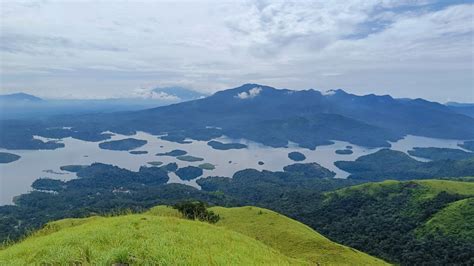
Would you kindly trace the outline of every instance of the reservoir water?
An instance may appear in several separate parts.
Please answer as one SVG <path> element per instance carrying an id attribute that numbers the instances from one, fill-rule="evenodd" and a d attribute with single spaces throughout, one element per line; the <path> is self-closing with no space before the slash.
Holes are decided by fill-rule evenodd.
<path id="1" fill-rule="evenodd" d="M 114 135 L 111 140 L 117 140 L 131 137 L 149 141 L 146 145 L 135 150 L 148 151 L 148 154 L 133 155 L 126 151 L 116 151 L 100 149 L 97 142 L 88 142 L 70 138 L 60 140 L 65 144 L 64 148 L 53 150 L 0 150 L 17 154 L 21 156 L 20 160 L 7 164 L 0 164 L 0 205 L 11 204 L 14 196 L 30 191 L 32 182 L 38 178 L 45 177 L 66 180 L 77 178 L 75 174 L 59 170 L 60 166 L 73 164 L 86 165 L 96 162 L 110 164 L 136 171 L 142 166 L 151 166 L 146 162 L 155 161 L 160 161 L 164 163 L 176 162 L 180 168 L 189 165 L 197 166 L 202 163 L 212 163 L 217 167 L 213 170 L 205 170 L 202 177 L 213 176 L 226 176 L 231 177 L 237 171 L 248 168 L 262 170 L 281 171 L 284 166 L 294 163 L 287 156 L 289 152 L 296 151 L 303 153 L 307 158 L 302 163 L 316 162 L 336 173 L 336 178 L 346 178 L 349 174 L 334 166 L 334 161 L 347 160 L 354 160 L 361 156 L 375 152 L 380 149 L 370 149 L 345 142 L 337 141 L 333 145 L 320 146 L 313 150 L 304 149 L 290 143 L 287 148 L 274 148 L 250 141 L 244 140 L 234 140 L 223 137 L 215 139 L 225 143 L 238 142 L 248 145 L 247 149 L 217 150 L 212 148 L 204 141 L 194 141 L 188 144 L 181 144 L 160 139 L 156 136 L 139 131 L 135 136 Z M 435 147 L 456 148 L 463 141 L 428 138 L 413 136 L 408 136 L 392 144 L 392 149 L 405 152 L 415 147 Z M 156 156 L 155 154 L 170 151 L 174 149 L 179 149 L 187 151 L 189 155 L 204 158 L 204 161 L 196 162 L 185 162 L 169 156 Z M 171 172 L 169 182 L 188 184 L 197 187 L 196 180 L 184 181 Z M 348 145 L 352 146 L 353 154 L 347 155 L 335 154 L 336 150 L 343 149 Z M 265 163 L 259 166 L 259 160 Z"/>

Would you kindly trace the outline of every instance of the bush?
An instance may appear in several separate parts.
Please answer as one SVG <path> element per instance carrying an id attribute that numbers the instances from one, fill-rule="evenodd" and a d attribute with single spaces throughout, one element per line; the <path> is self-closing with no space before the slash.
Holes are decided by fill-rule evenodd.
<path id="1" fill-rule="evenodd" d="M 184 201 L 186 202 L 181 202 L 174 205 L 173 208 L 177 209 L 185 218 L 194 220 L 198 219 L 198 220 L 207 222 L 211 223 L 215 223 L 219 221 L 220 217 L 212 211 L 208 211 L 206 204 L 200 201 Z"/>

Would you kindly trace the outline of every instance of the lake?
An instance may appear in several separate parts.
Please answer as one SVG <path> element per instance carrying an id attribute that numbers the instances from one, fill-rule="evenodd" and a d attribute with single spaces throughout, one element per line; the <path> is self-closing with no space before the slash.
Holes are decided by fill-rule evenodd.
<path id="1" fill-rule="evenodd" d="M 213 170 L 205 170 L 202 177 L 211 176 L 226 176 L 231 177 L 235 172 L 247 168 L 262 170 L 281 171 L 284 166 L 295 163 L 286 156 L 292 151 L 302 152 L 307 157 L 302 163 L 316 162 L 325 167 L 335 172 L 337 178 L 346 178 L 349 174 L 334 166 L 334 161 L 345 160 L 354 160 L 360 156 L 372 153 L 380 149 L 371 149 L 355 145 L 347 142 L 337 141 L 333 145 L 320 146 L 313 150 L 301 148 L 294 144 L 290 143 L 287 148 L 274 148 L 246 140 L 234 140 L 224 137 L 215 140 L 226 143 L 236 142 L 248 145 L 247 149 L 216 150 L 207 145 L 207 141 L 193 141 L 189 144 L 182 144 L 162 140 L 155 136 L 139 131 L 135 136 L 114 135 L 111 140 L 117 140 L 131 137 L 149 141 L 146 145 L 135 150 L 145 151 L 149 154 L 132 155 L 127 151 L 116 151 L 100 149 L 97 142 L 88 142 L 70 138 L 60 140 L 65 144 L 65 148 L 53 150 L 0 150 L 17 154 L 22 157 L 17 161 L 7 164 L 0 164 L 0 205 L 11 204 L 14 196 L 30 191 L 32 182 L 40 177 L 68 180 L 77 177 L 74 173 L 59 170 L 60 166 L 73 164 L 88 165 L 95 162 L 110 164 L 136 171 L 151 161 L 161 161 L 165 163 L 176 162 L 180 168 L 189 165 L 197 166 L 203 163 L 212 163 L 217 167 Z M 414 147 L 433 147 L 456 148 L 463 141 L 428 138 L 413 136 L 408 136 L 392 144 L 392 149 L 405 152 Z M 168 152 L 174 149 L 179 149 L 187 151 L 189 155 L 205 158 L 200 162 L 185 162 L 169 156 L 155 156 L 156 153 Z M 198 187 L 196 180 L 186 181 L 181 180 L 174 173 L 170 173 L 170 183 L 181 183 Z M 347 155 L 335 154 L 336 150 L 343 149 L 348 145 L 352 146 L 353 154 Z M 263 161 L 265 165 L 258 165 L 259 161 Z M 47 140 L 38 136 L 37 138 Z"/>

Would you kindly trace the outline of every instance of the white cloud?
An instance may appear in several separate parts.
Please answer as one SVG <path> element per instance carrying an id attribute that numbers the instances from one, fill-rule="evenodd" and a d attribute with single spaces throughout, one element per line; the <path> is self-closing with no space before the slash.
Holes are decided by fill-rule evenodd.
<path id="1" fill-rule="evenodd" d="M 159 92 L 153 91 L 153 88 L 138 88 L 140 89 L 135 89 L 134 94 L 135 97 L 146 99 L 150 99 L 168 101 L 180 101 L 181 99 L 175 95 L 171 95 L 167 93 L 163 92 Z"/>
<path id="2" fill-rule="evenodd" d="M 325 91 L 322 91 L 321 94 L 327 96 L 331 96 L 336 94 L 336 91 L 334 90 L 329 90 Z"/>
<path id="3" fill-rule="evenodd" d="M 474 9 L 472 4 L 452 4 L 448 1 L 434 0 L 269 1 L 119 1 L 12 1 L 0 0 L 1 31 L 0 52 L 0 91 L 11 92 L 20 90 L 34 94 L 53 97 L 60 95 L 86 95 L 90 97 L 114 97 L 133 94 L 133 89 L 144 84 L 186 84 L 201 91 L 210 92 L 251 82 L 296 89 L 315 87 L 323 89 L 342 88 L 359 93 L 393 94 L 402 97 L 423 97 L 442 101 L 447 98 L 454 100 L 474 101 L 473 54 L 473 29 Z"/>
<path id="4" fill-rule="evenodd" d="M 236 98 L 243 99 L 249 99 L 254 98 L 259 95 L 262 90 L 263 89 L 259 87 L 255 87 L 246 92 L 237 93 Z"/>

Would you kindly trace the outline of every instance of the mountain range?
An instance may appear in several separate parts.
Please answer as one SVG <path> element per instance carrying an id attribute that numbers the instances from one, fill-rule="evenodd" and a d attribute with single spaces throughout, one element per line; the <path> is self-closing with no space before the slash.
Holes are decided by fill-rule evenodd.
<path id="1" fill-rule="evenodd" d="M 65 114 L 72 115 L 95 113 L 109 113 L 121 111 L 134 111 L 186 101 L 202 98 L 208 95 L 187 88 L 179 87 L 165 87 L 161 88 L 155 88 L 151 90 L 137 93 L 132 97 L 113 98 L 105 99 L 61 99 L 57 98 L 51 99 L 42 99 L 36 96 L 25 93 L 19 93 L 0 95 L 0 108 L 1 110 L 0 119 L 35 119 Z"/>
<path id="2" fill-rule="evenodd" d="M 246 84 L 239 87 L 218 92 L 208 97 L 149 109 L 116 113 L 108 113 L 89 115 L 77 115 L 50 119 L 30 127 L 36 128 L 38 132 L 27 131 L 46 137 L 62 137 L 95 134 L 98 139 L 102 139 L 101 132 L 108 131 L 125 134 L 132 134 L 137 131 L 143 131 L 155 134 L 168 134 L 167 139 L 180 142 L 187 138 L 198 140 L 209 140 L 224 135 L 234 138 L 243 138 L 259 142 L 272 147 L 284 147 L 291 141 L 305 148 L 314 149 L 320 145 L 331 144 L 334 139 L 368 147 L 389 147 L 391 141 L 395 141 L 407 135 L 415 135 L 436 138 L 459 139 L 474 139 L 474 118 L 461 114 L 442 104 L 421 99 L 395 99 L 388 95 L 379 96 L 374 94 L 359 96 L 340 90 L 331 91 L 324 93 L 314 90 L 293 91 L 256 84 Z M 1 136 L 0 147 L 8 148 L 6 143 L 9 137 Z M 58 129 L 58 127 L 71 127 L 71 129 Z M 49 131 L 44 128 L 57 128 L 53 131 Z"/>

